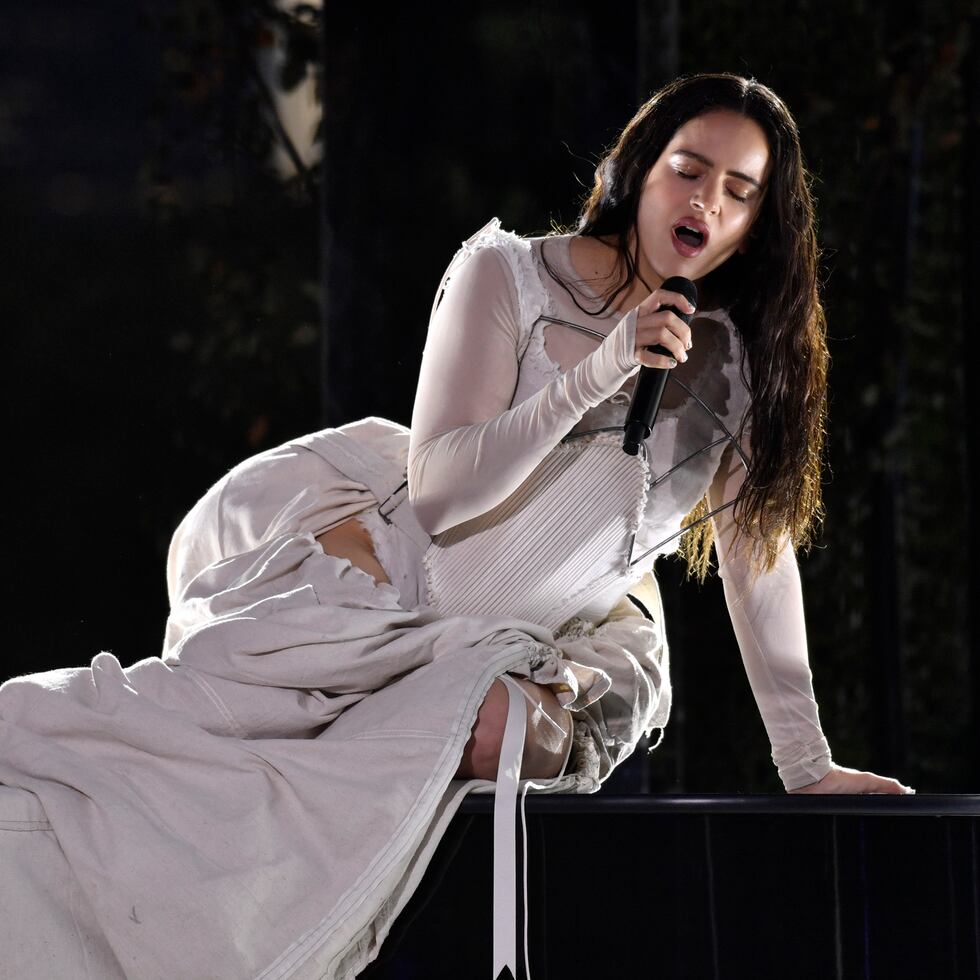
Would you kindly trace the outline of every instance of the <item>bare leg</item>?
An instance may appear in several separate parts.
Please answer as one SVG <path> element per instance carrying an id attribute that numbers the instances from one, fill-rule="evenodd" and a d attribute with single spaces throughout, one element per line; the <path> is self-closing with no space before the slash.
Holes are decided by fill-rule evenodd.
<path id="1" fill-rule="evenodd" d="M 378 583 L 390 584 L 390 580 L 374 553 L 373 543 L 369 531 L 355 518 L 349 519 L 341 524 L 322 533 L 316 537 L 325 553 L 350 560 L 352 564 L 366 572 Z"/>
<path id="2" fill-rule="evenodd" d="M 558 774 L 566 753 L 567 741 L 571 736 L 571 715 L 561 707 L 551 689 L 522 678 L 514 678 L 531 696 L 541 709 L 532 708 L 526 699 L 522 699 L 527 711 L 527 723 L 520 778 L 552 778 Z M 481 706 L 455 778 L 496 779 L 504 730 L 509 704 L 507 686 L 498 678 L 491 686 Z M 557 723 L 565 734 L 561 736 L 543 715 Z"/>
<path id="3" fill-rule="evenodd" d="M 571 736 L 571 716 L 561 706 L 551 689 L 522 678 L 514 678 L 540 707 L 535 708 L 522 698 L 527 714 L 526 731 L 520 778 L 551 778 L 557 775 L 566 755 L 567 741 Z M 505 684 L 498 678 L 491 686 L 481 706 L 456 774 L 456 778 L 496 779 L 503 736 L 509 705 L 509 694 Z M 379 583 L 390 583 L 388 576 L 376 557 L 369 532 L 353 517 L 316 537 L 325 553 L 350 560 L 352 564 L 371 575 Z M 560 726 L 562 735 L 548 719 Z"/>

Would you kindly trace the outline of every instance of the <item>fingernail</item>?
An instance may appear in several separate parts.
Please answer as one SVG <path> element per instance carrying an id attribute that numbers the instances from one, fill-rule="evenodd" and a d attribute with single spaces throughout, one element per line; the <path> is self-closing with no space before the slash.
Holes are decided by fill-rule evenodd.
<path id="1" fill-rule="evenodd" d="M 671 358 L 670 360 L 669 358 L 669 364 L 670 368 L 676 368 L 677 366 L 677 362 L 675 359 Z"/>

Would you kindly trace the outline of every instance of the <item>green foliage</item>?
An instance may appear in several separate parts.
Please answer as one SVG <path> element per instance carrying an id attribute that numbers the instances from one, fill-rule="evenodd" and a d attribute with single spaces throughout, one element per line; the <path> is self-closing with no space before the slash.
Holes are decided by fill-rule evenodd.
<path id="1" fill-rule="evenodd" d="M 273 89 L 289 91 L 313 74 L 319 94 L 318 8 L 303 4 L 287 12 L 268 0 L 240 4 L 213 0 L 149 1 L 143 6 L 144 26 L 159 37 L 160 81 L 150 120 L 153 146 L 140 174 L 144 214 L 178 255 L 197 298 L 197 319 L 174 325 L 169 348 L 183 364 L 184 396 L 197 411 L 187 413 L 210 424 L 175 425 L 174 439 L 181 449 L 221 465 L 316 425 L 320 308 L 317 175 L 303 166 L 277 116 Z M 271 163 L 272 150 L 283 146 L 297 165 L 296 177 L 282 179 Z M 271 86 L 261 66 L 274 50 L 281 53 L 281 64 Z"/>

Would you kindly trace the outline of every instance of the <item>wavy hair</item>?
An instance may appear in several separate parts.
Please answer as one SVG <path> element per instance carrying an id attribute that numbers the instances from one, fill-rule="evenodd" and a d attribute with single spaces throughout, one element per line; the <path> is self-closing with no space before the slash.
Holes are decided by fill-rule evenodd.
<path id="1" fill-rule="evenodd" d="M 720 301 L 739 332 L 743 346 L 742 372 L 751 396 L 747 420 L 750 427 L 750 466 L 733 514 L 739 533 L 752 538 L 754 565 L 771 570 L 787 533 L 794 547 L 809 547 L 823 516 L 821 477 L 826 429 L 828 356 L 825 317 L 818 289 L 818 250 L 810 175 L 804 165 L 797 126 L 788 108 L 772 90 L 757 81 L 728 73 L 682 75 L 659 90 L 644 103 L 597 165 L 594 184 L 582 207 L 574 233 L 579 236 L 615 237 L 624 279 L 614 286 L 600 313 L 637 278 L 638 235 L 631 255 L 629 245 L 646 176 L 682 124 L 707 112 L 727 108 L 757 122 L 765 134 L 770 152 L 770 176 L 743 254 L 736 252 L 704 278 L 702 286 Z M 688 574 L 703 579 L 710 565 L 713 536 L 706 495 L 684 521 L 687 530 L 678 549 L 688 563 Z"/>

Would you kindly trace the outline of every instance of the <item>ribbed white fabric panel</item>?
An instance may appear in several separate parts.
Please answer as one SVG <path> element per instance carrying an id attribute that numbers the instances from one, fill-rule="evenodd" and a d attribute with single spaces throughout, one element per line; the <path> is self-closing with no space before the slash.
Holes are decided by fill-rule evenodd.
<path id="1" fill-rule="evenodd" d="M 574 440 L 555 447 L 512 495 L 486 513 L 435 536 L 424 557 L 429 603 L 444 615 L 503 615 L 520 618 L 554 629 L 563 624 L 604 587 L 616 579 L 629 577 L 629 549 L 645 507 L 648 468 L 645 459 L 622 452 L 622 434 L 610 433 L 588 440 Z"/>

